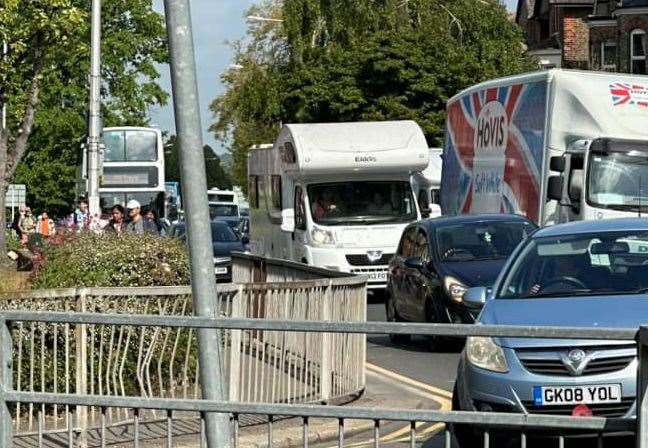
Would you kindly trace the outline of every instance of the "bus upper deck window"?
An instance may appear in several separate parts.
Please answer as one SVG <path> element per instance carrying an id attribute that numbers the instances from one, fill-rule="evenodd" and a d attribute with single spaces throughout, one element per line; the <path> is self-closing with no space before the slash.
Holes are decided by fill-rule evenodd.
<path id="1" fill-rule="evenodd" d="M 126 131 L 126 160 L 131 161 L 157 161 L 157 136 L 154 132 L 140 131 Z"/>

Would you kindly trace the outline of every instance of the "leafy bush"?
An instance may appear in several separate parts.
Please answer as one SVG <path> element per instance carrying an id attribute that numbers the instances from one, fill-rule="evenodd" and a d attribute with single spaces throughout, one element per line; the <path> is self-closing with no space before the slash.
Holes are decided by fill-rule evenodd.
<path id="1" fill-rule="evenodd" d="M 20 243 L 16 235 L 13 231 L 7 231 L 6 230 L 5 235 L 7 246 L 7 250 L 16 252 L 21 249 Z"/>
<path id="2" fill-rule="evenodd" d="M 70 235 L 58 244 L 49 245 L 43 248 L 44 262 L 35 273 L 32 284 L 33 288 L 40 289 L 75 287 L 119 287 L 164 286 L 186 285 L 190 283 L 189 263 L 185 247 L 178 240 L 151 235 L 136 235 L 128 234 L 120 235 L 84 233 L 80 235 Z"/>

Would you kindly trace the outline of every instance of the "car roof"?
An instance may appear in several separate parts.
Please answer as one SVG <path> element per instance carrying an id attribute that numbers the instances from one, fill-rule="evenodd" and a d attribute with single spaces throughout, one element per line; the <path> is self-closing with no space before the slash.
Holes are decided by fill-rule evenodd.
<path id="1" fill-rule="evenodd" d="M 561 236 L 576 234 L 581 234 L 603 232 L 630 231 L 648 231 L 648 219 L 642 218 L 615 218 L 612 219 L 576 221 L 568 223 L 555 225 L 538 230 L 533 236 L 535 238 Z"/>
<path id="2" fill-rule="evenodd" d="M 445 216 L 423 220 L 418 223 L 428 228 L 438 227 L 447 225 L 466 224 L 482 222 L 509 222 L 514 221 L 527 222 L 532 223 L 527 218 L 521 215 L 513 214 L 465 214 L 467 215 Z"/>

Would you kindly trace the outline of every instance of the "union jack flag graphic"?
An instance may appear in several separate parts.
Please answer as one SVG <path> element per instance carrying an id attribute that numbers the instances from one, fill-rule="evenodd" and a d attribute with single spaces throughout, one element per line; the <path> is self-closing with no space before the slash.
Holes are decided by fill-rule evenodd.
<path id="1" fill-rule="evenodd" d="M 462 96 L 448 105 L 447 129 L 444 150 L 444 161 L 442 173 L 442 206 L 444 214 L 454 215 L 474 212 L 511 213 L 523 214 L 533 221 L 538 221 L 546 112 L 547 85 L 543 81 L 486 89 Z M 501 137 L 493 147 L 492 138 L 483 144 L 484 135 Z M 492 133 L 494 123 L 498 124 L 496 134 Z M 502 121 L 505 125 L 504 132 L 500 132 Z M 494 117 L 492 111 L 499 111 L 499 115 Z"/>
<path id="2" fill-rule="evenodd" d="M 611 93 L 614 106 L 636 105 L 637 107 L 648 108 L 648 86 L 639 84 L 631 84 L 623 82 L 615 82 L 610 84 L 610 93 Z"/>

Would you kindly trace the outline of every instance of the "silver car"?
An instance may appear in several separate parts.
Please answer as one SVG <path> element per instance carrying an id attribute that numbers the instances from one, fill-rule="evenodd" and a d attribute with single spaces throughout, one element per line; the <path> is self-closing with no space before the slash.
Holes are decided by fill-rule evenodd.
<path id="1" fill-rule="evenodd" d="M 497 325 L 637 328 L 648 320 L 648 219 L 615 219 L 572 223 L 540 229 L 519 246 L 508 261 L 488 296 L 483 288 L 472 288 L 465 293 L 464 302 L 476 306 L 484 304 L 477 322 Z M 619 418 L 635 418 L 636 345 L 621 341 L 527 339 L 468 337 L 460 363 L 454 394 L 454 410 L 460 410 L 584 416 L 592 415 Z M 478 433 L 464 426 L 455 426 L 455 434 L 462 447 L 479 446 Z"/>

